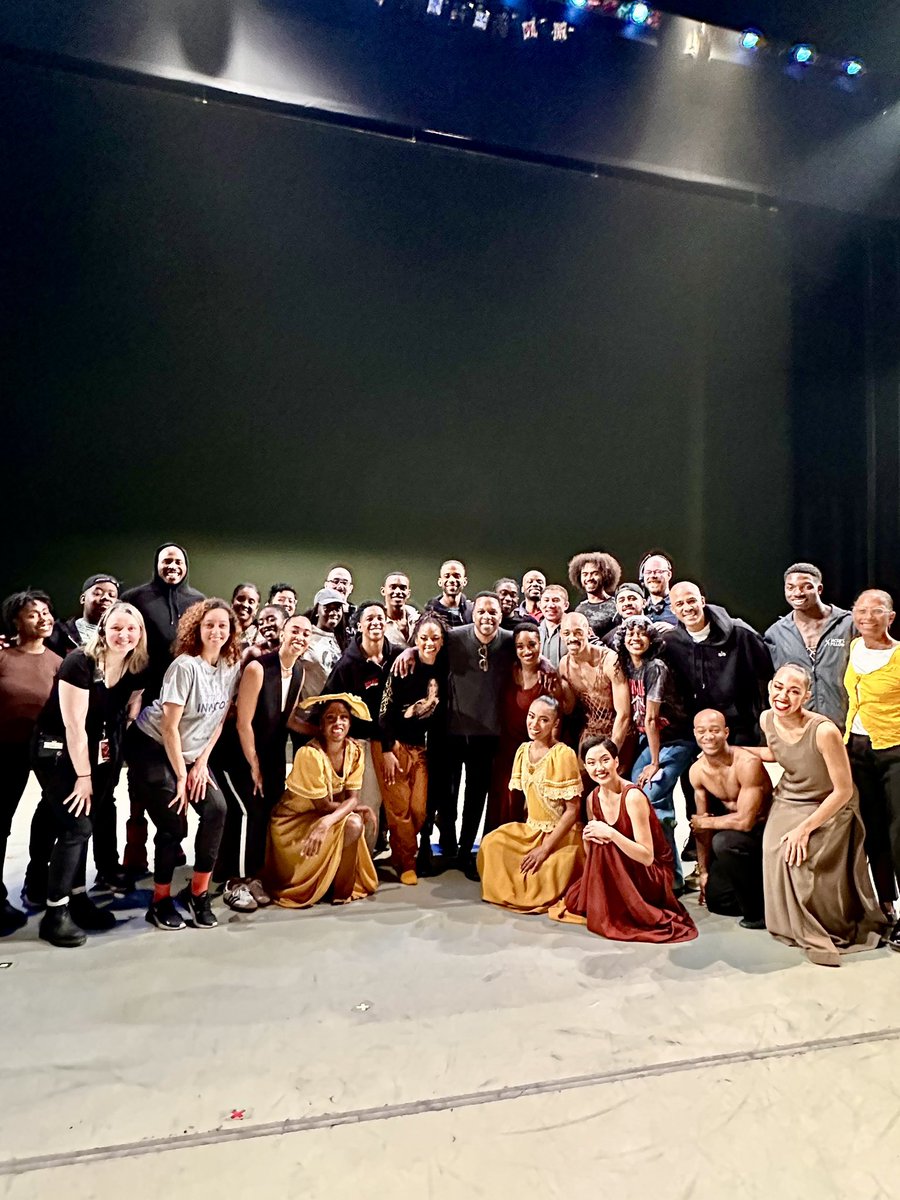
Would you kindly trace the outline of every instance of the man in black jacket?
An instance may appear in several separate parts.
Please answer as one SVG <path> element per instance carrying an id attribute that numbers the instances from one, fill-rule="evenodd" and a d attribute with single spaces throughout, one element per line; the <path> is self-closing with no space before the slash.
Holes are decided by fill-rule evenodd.
<path id="1" fill-rule="evenodd" d="M 64 657 L 73 650 L 82 647 L 95 632 L 102 616 L 119 597 L 119 581 L 110 574 L 98 573 L 88 577 L 83 584 L 79 601 L 82 606 L 82 614 L 66 621 L 56 620 L 50 637 L 45 640 L 45 647 Z"/>
<path id="2" fill-rule="evenodd" d="M 671 587 L 670 603 L 679 623 L 665 641 L 665 657 L 675 668 L 683 688 L 691 717 L 705 709 L 716 709 L 724 715 L 731 734 L 731 743 L 738 745 L 756 745 L 760 743 L 759 716 L 765 706 L 766 688 L 773 671 L 770 653 L 762 636 L 742 619 L 730 616 L 724 608 L 708 603 L 700 588 L 693 582 L 681 582 Z"/>
<path id="3" fill-rule="evenodd" d="M 121 599 L 133 605 L 143 616 L 146 629 L 149 663 L 144 677 L 143 706 L 147 705 L 158 697 L 166 670 L 172 661 L 172 650 L 180 618 L 191 605 L 206 598 L 204 594 L 188 586 L 188 557 L 184 548 L 174 542 L 166 542 L 155 551 L 153 573 L 149 582 L 130 589 L 122 594 Z M 147 824 L 142 807 L 132 794 L 129 780 L 131 811 L 126 827 L 126 844 L 123 866 L 133 879 L 146 871 L 148 864 L 146 851 Z"/>
<path id="4" fill-rule="evenodd" d="M 438 614 L 450 628 L 455 628 L 472 623 L 473 602 L 466 598 L 464 591 L 467 581 L 465 564 L 458 560 L 447 560 L 442 564 L 438 580 L 441 591 L 439 595 L 430 599 L 424 607 Z"/>

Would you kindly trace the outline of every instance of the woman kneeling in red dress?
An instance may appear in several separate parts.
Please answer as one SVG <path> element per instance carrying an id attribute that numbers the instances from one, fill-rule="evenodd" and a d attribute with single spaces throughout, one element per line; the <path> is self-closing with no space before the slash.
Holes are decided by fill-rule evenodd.
<path id="1" fill-rule="evenodd" d="M 673 859 L 662 825 L 643 791 L 618 773 L 618 747 L 609 739 L 594 738 L 586 742 L 582 751 L 585 772 L 597 786 L 587 797 L 587 821 L 583 833 L 586 856 L 582 875 L 571 883 L 563 899 L 548 913 L 553 919 L 586 924 L 590 931 L 612 940 L 666 943 L 687 941 L 697 937 L 697 929 L 688 913 L 673 894 Z"/>

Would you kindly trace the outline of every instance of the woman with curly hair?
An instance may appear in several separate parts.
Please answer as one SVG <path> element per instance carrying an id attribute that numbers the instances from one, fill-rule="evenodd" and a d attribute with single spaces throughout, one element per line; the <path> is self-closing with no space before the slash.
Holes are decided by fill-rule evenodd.
<path id="1" fill-rule="evenodd" d="M 213 597 L 193 604 L 180 618 L 174 650 L 175 657 L 165 674 L 159 698 L 141 712 L 131 731 L 128 749 L 130 784 L 156 826 L 154 892 L 146 920 L 162 930 L 178 930 L 185 924 L 171 897 L 171 882 L 186 827 L 185 812 L 190 802 L 199 815 L 192 882 L 179 896 L 196 928 L 211 928 L 217 924 L 208 897 L 209 882 L 220 846 L 227 803 L 207 764 L 230 707 L 240 671 L 241 637 L 238 621 L 227 601 Z"/>
<path id="2" fill-rule="evenodd" d="M 621 566 L 613 556 L 604 552 L 594 551 L 577 554 L 568 562 L 568 576 L 572 586 L 583 591 L 586 598 L 574 609 L 586 616 L 596 637 L 601 638 L 613 627 L 616 615 L 614 592 L 621 578 Z"/>
<path id="3" fill-rule="evenodd" d="M 685 709 L 676 687 L 674 674 L 660 656 L 664 638 L 652 620 L 642 615 L 627 617 L 617 629 L 614 644 L 621 670 L 628 682 L 631 704 L 632 725 L 639 738 L 638 755 L 631 773 L 631 781 L 644 791 L 660 820 L 672 850 L 676 895 L 683 889 L 683 873 L 674 835 L 676 821 L 674 807 L 674 788 L 679 778 L 688 767 L 696 751 Z"/>

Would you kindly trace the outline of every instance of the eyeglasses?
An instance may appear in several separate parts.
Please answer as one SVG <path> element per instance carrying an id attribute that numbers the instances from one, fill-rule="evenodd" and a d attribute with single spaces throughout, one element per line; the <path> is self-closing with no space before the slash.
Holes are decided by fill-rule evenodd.
<path id="1" fill-rule="evenodd" d="M 488 654 L 487 646 L 482 644 L 478 648 L 478 664 L 481 671 L 485 672 L 489 671 Z"/>
<path id="2" fill-rule="evenodd" d="M 852 610 L 852 615 L 857 616 L 881 618 L 888 614 L 889 610 L 883 607 L 873 608 L 854 607 Z"/>

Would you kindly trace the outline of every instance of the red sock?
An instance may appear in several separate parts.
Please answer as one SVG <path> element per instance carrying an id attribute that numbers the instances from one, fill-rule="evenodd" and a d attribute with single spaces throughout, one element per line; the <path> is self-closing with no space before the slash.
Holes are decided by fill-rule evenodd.
<path id="1" fill-rule="evenodd" d="M 195 871 L 192 877 L 191 888 L 192 895 L 200 895 L 208 891 L 213 872 L 199 873 Z"/>
<path id="2" fill-rule="evenodd" d="M 167 898 L 171 895 L 171 884 L 166 884 L 154 883 L 153 902 L 156 903 L 162 899 Z"/>

